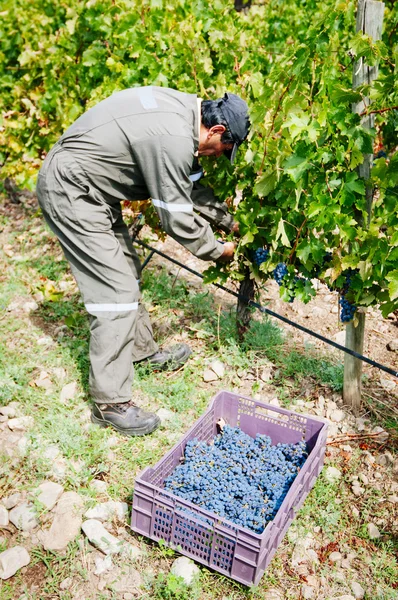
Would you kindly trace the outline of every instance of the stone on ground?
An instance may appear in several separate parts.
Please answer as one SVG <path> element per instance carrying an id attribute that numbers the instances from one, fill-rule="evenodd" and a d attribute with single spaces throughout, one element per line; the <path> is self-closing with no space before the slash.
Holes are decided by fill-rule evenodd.
<path id="1" fill-rule="evenodd" d="M 70 577 L 68 577 L 62 581 L 59 586 L 59 587 L 61 590 L 65 590 L 69 589 L 72 585 L 73 583 L 73 579 Z"/>
<path id="2" fill-rule="evenodd" d="M 260 378 L 263 382 L 267 383 L 272 380 L 273 371 L 271 367 L 267 367 L 269 368 L 265 368 L 261 371 Z"/>
<path id="3" fill-rule="evenodd" d="M 293 552 L 291 562 L 292 567 L 295 568 L 299 567 L 303 563 L 318 563 L 319 559 L 317 553 L 312 547 L 314 544 L 314 539 L 312 534 L 308 534 L 304 537 L 297 538 Z"/>
<path id="4" fill-rule="evenodd" d="M 8 525 L 9 521 L 9 517 L 8 512 L 4 505 L 0 505 L 0 529 L 1 527 L 5 527 Z"/>
<path id="5" fill-rule="evenodd" d="M 36 516 L 36 512 L 34 508 L 33 504 L 25 502 L 11 509 L 9 513 L 9 518 L 10 522 L 14 524 L 17 528 L 23 531 L 29 531 L 33 529 L 38 526 L 38 522 Z"/>
<path id="6" fill-rule="evenodd" d="M 52 370 L 56 378 L 61 382 L 65 379 L 66 375 L 66 372 L 64 368 L 62 367 L 57 367 Z"/>
<path id="7" fill-rule="evenodd" d="M 106 493 L 108 485 L 105 481 L 95 479 L 91 481 L 90 486 L 93 489 L 99 493 Z"/>
<path id="8" fill-rule="evenodd" d="M 377 539 L 381 538 L 381 534 L 380 534 L 379 530 L 375 524 L 371 523 L 369 523 L 367 527 L 368 531 L 368 536 L 369 534 L 370 539 Z"/>
<path id="9" fill-rule="evenodd" d="M 49 474 L 59 481 L 62 481 L 66 479 L 67 463 L 65 458 L 61 456 L 54 460 L 52 464 L 51 469 L 49 472 Z"/>
<path id="10" fill-rule="evenodd" d="M 396 390 L 397 386 L 397 384 L 393 380 L 385 378 L 381 378 L 380 381 L 381 386 L 387 391 L 389 391 L 393 392 Z"/>
<path id="11" fill-rule="evenodd" d="M 341 553 L 336 551 L 337 552 L 332 552 L 329 556 L 329 560 L 332 562 L 336 562 L 342 559 L 342 555 Z"/>
<path id="12" fill-rule="evenodd" d="M 77 382 L 73 381 L 63 387 L 60 394 L 60 401 L 63 402 L 67 402 L 72 399 L 77 395 L 78 389 Z"/>
<path id="13" fill-rule="evenodd" d="M 23 304 L 22 307 L 23 311 L 28 313 L 34 311 L 35 311 L 38 309 L 38 305 L 33 299 L 32 301 L 28 301 Z"/>
<path id="14" fill-rule="evenodd" d="M 362 587 L 358 582 L 352 582 L 351 585 L 351 589 L 356 599 L 356 600 L 360 600 L 364 597 L 365 593 L 365 591 Z"/>
<path id="15" fill-rule="evenodd" d="M 206 369 L 203 374 L 203 381 L 207 383 L 215 381 L 219 380 L 217 375 L 214 371 L 210 369 Z"/>
<path id="16" fill-rule="evenodd" d="M 143 553 L 141 549 L 134 545 L 130 544 L 126 542 L 123 546 L 121 554 L 126 557 L 130 559 L 135 560 L 141 557 Z"/>
<path id="17" fill-rule="evenodd" d="M 44 371 L 43 370 L 40 374 L 39 378 L 35 379 L 34 383 L 37 387 L 49 390 L 53 385 L 48 373 Z"/>
<path id="18" fill-rule="evenodd" d="M 111 555 L 109 555 L 104 558 L 99 557 L 95 559 L 95 569 L 94 574 L 98 576 L 110 570 L 113 566 L 112 559 Z"/>
<path id="19" fill-rule="evenodd" d="M 6 416 L 11 419 L 15 417 L 17 413 L 16 414 L 16 410 L 15 406 L 9 405 L 5 406 L 1 406 L 0 409 L 0 414 L 4 416 Z"/>
<path id="20" fill-rule="evenodd" d="M 82 522 L 83 504 L 82 498 L 75 492 L 65 492 L 59 500 L 55 509 L 55 515 L 53 523 L 48 531 L 42 532 L 41 539 L 43 546 L 46 550 L 50 550 L 59 551 L 65 549 L 69 543 L 75 539 L 79 533 Z"/>
<path id="21" fill-rule="evenodd" d="M 90 519 L 82 523 L 81 527 L 86 536 L 93 545 L 106 555 L 120 553 L 124 547 L 124 541 L 119 539 L 108 532 L 100 521 L 94 519 Z"/>
<path id="22" fill-rule="evenodd" d="M 379 426 L 375 426 L 372 430 L 373 435 L 374 434 L 378 434 L 377 437 L 377 441 L 388 441 L 386 440 L 390 437 L 389 436 L 388 432 L 383 429 L 383 428 Z"/>
<path id="23" fill-rule="evenodd" d="M 18 570 L 30 563 L 30 555 L 24 547 L 20 546 L 16 546 L 0 553 L 0 578 L 4 580 L 8 579 L 14 575 Z"/>
<path id="24" fill-rule="evenodd" d="M 7 423 L 9 428 L 13 431 L 24 431 L 34 425 L 34 421 L 33 417 L 28 416 L 24 416 L 22 417 L 21 417 L 9 419 Z"/>
<path id="25" fill-rule="evenodd" d="M 277 589 L 275 588 L 271 588 L 266 591 L 264 597 L 263 595 L 264 600 L 284 600 L 284 594 Z"/>
<path id="26" fill-rule="evenodd" d="M 215 360 L 211 362 L 209 366 L 212 371 L 217 375 L 219 379 L 223 379 L 225 372 L 225 367 L 223 363 L 219 360 Z"/>
<path id="27" fill-rule="evenodd" d="M 164 423 L 168 421 L 171 421 L 174 417 L 175 415 L 176 414 L 171 411 L 167 409 L 163 408 L 162 408 L 157 411 L 157 415 L 158 415 L 162 423 Z"/>
<path id="28" fill-rule="evenodd" d="M 310 600 L 314 598 L 315 596 L 315 591 L 314 587 L 307 585 L 303 584 L 301 588 L 301 593 L 303 600 Z"/>
<path id="29" fill-rule="evenodd" d="M 330 466 L 331 467 L 327 467 L 324 471 L 324 477 L 328 483 L 334 483 L 341 479 L 342 475 L 341 471 L 338 469 L 334 467 Z"/>
<path id="30" fill-rule="evenodd" d="M 107 501 L 109 502 L 100 503 L 96 505 L 92 508 L 87 511 L 84 515 L 86 519 L 96 519 L 100 521 L 107 521 L 115 518 L 121 521 L 125 520 L 128 513 L 128 507 L 127 503 L 123 502 L 111 501 Z"/>
<path id="31" fill-rule="evenodd" d="M 28 441 L 28 437 L 22 436 L 19 440 L 17 445 L 19 454 L 22 457 L 26 456 L 28 448 L 31 443 L 29 439 Z"/>
<path id="32" fill-rule="evenodd" d="M 15 507 L 20 501 L 22 497 L 20 493 L 16 493 L 4 498 L 3 497 L 2 503 L 5 507 L 5 508 L 9 510 Z"/>
<path id="33" fill-rule="evenodd" d="M 386 345 L 386 348 L 390 351 L 398 351 L 398 338 L 396 338 L 392 340 Z"/>
<path id="34" fill-rule="evenodd" d="M 53 444 L 51 444 L 46 447 L 43 452 L 43 456 L 49 460 L 53 460 L 57 458 L 60 454 L 60 450 L 57 445 Z"/>
<path id="35" fill-rule="evenodd" d="M 176 576 L 182 577 L 186 585 L 189 586 L 193 583 L 194 579 L 200 575 L 200 571 L 196 564 L 190 559 L 186 557 L 180 557 L 174 561 L 170 571 Z"/>
<path id="36" fill-rule="evenodd" d="M 37 491 L 39 491 L 39 495 L 37 496 L 37 500 L 45 506 L 49 511 L 53 508 L 64 491 L 64 489 L 61 485 L 51 481 L 46 481 L 38 486 Z"/>
<path id="37" fill-rule="evenodd" d="M 126 573 L 124 573 L 116 579 L 108 582 L 108 587 L 118 594 L 130 593 L 133 591 L 138 592 L 142 584 L 142 579 L 140 573 L 135 569 L 130 567 Z"/>
<path id="38" fill-rule="evenodd" d="M 338 409 L 331 411 L 330 418 L 331 420 L 336 423 L 339 423 L 344 420 L 345 416 L 345 414 L 343 410 Z"/>

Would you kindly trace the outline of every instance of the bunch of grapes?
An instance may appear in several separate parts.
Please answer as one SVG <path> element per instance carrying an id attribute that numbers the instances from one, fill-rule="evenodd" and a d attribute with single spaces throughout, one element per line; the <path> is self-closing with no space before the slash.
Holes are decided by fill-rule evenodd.
<path id="1" fill-rule="evenodd" d="M 283 263 L 279 263 L 274 270 L 273 274 L 274 276 L 275 281 L 277 282 L 280 287 L 283 283 L 283 279 L 288 272 L 286 265 Z"/>
<path id="2" fill-rule="evenodd" d="M 257 248 L 257 249 L 251 252 L 251 257 L 253 262 L 258 266 L 259 266 L 264 262 L 266 261 L 269 256 L 269 252 L 267 248 Z"/>
<path id="3" fill-rule="evenodd" d="M 354 273 L 352 269 L 349 269 L 346 273 L 345 280 L 343 288 L 339 302 L 341 309 L 340 318 L 342 322 L 347 322 L 351 321 L 357 309 L 357 307 L 349 302 L 345 297 L 345 296 L 349 290 L 352 280 L 352 276 Z"/>
<path id="4" fill-rule="evenodd" d="M 290 444 L 273 444 L 268 436 L 258 434 L 254 440 L 237 427 L 233 428 L 227 425 L 219 435 L 209 444 L 193 439 L 186 444 L 184 463 L 176 467 L 172 474 L 164 482 L 165 489 L 205 509 L 257 533 L 261 533 L 269 521 L 273 519 L 294 480 L 308 455 L 306 443 Z"/>
<path id="5" fill-rule="evenodd" d="M 342 296 L 339 301 L 341 308 L 340 318 L 342 322 L 347 322 L 351 321 L 356 311 L 356 306 L 352 304 L 343 296 Z"/>

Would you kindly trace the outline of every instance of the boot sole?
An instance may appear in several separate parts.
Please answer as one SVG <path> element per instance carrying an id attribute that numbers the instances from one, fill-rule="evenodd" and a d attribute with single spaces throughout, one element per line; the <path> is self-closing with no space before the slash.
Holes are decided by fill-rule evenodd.
<path id="1" fill-rule="evenodd" d="M 95 424 L 103 428 L 107 427 L 111 427 L 115 429 L 121 433 L 128 436 L 139 436 L 146 435 L 151 433 L 159 426 L 161 422 L 160 418 L 156 420 L 152 426 L 148 425 L 144 427 L 138 428 L 130 428 L 128 429 L 120 427 L 110 421 L 103 420 L 96 417 L 92 413 L 91 417 L 91 421 Z"/>

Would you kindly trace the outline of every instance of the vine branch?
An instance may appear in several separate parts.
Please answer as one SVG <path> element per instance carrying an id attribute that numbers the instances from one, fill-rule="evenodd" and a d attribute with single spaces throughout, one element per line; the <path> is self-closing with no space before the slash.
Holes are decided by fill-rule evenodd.
<path id="1" fill-rule="evenodd" d="M 383 113 L 392 110 L 398 110 L 398 106 L 394 106 L 392 107 L 388 107 L 380 109 L 377 109 L 369 111 L 366 110 L 361 113 L 360 112 L 360 116 L 366 116 L 372 114 Z"/>

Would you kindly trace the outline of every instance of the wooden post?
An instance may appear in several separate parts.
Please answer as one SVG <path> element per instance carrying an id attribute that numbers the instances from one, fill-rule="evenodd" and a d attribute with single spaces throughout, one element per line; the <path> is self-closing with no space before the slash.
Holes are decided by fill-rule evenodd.
<path id="1" fill-rule="evenodd" d="M 374 0 L 358 0 L 356 30 L 368 35 L 375 41 L 380 40 L 381 36 L 385 3 Z M 343 396 L 345 404 L 349 405 L 356 414 L 360 412 L 362 362 L 346 353 L 344 363 L 344 381 Z M 364 313 L 359 313 L 356 328 L 352 321 L 346 325 L 346 347 L 363 354 L 365 322 L 365 317 Z M 370 84 L 377 77 L 378 69 L 377 65 L 369 66 L 361 59 L 354 64 L 353 81 L 353 89 L 364 84 Z M 358 170 L 360 176 L 365 180 L 368 218 L 367 225 L 370 223 L 373 197 L 373 190 L 369 182 L 373 158 L 372 153 L 364 156 L 364 161 Z M 370 98 L 364 98 L 359 102 L 353 104 L 352 109 L 355 113 L 363 113 L 370 104 Z M 370 129 L 374 126 L 374 115 L 364 115 L 361 120 L 363 127 Z"/>

